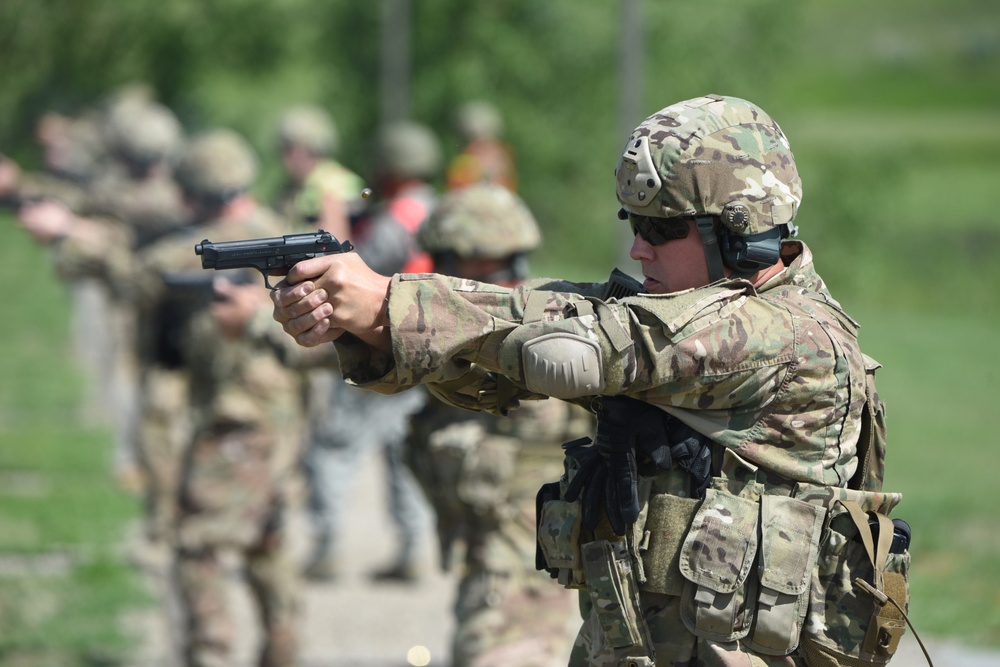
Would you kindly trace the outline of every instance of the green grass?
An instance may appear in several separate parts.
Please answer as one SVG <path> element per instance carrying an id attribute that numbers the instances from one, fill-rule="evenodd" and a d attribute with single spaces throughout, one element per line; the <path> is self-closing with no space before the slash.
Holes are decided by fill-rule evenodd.
<path id="1" fill-rule="evenodd" d="M 965 317 L 936 317 L 899 311 L 855 311 L 862 323 L 862 344 L 884 367 L 878 374 L 879 391 L 886 403 L 889 440 L 886 488 L 903 492 L 904 500 L 894 514 L 907 519 L 913 527 L 912 616 L 919 629 L 931 634 L 957 636 L 983 645 L 1000 646 L 1000 516 L 996 511 L 996 472 L 1000 467 L 1000 453 L 991 421 L 1000 391 L 1000 356 L 995 353 L 996 323 L 970 314 Z"/>
<path id="2" fill-rule="evenodd" d="M 123 612 L 145 600 L 134 573 L 124 564 L 119 546 L 125 525 L 137 516 L 137 502 L 116 487 L 110 472 L 110 434 L 104 429 L 81 426 L 79 406 L 83 387 L 68 350 L 69 301 L 54 276 L 46 253 L 33 245 L 7 216 L 0 217 L 0 278 L 7 287 L 4 318 L 0 319 L 0 482 L 0 612 L 0 664 L 27 667 L 55 665 L 120 665 L 134 641 L 123 633 L 119 620 Z"/>

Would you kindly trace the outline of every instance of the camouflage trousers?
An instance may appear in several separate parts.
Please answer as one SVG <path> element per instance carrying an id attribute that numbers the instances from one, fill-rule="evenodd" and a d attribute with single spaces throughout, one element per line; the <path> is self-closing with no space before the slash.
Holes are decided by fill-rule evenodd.
<path id="1" fill-rule="evenodd" d="M 466 542 L 465 571 L 460 581 L 455 606 L 456 627 L 452 649 L 452 667 L 548 667 L 565 665 L 569 658 L 573 638 L 580 619 L 575 592 L 564 588 L 535 567 L 535 528 L 534 497 L 513 498 L 495 526 L 479 526 Z"/>
<path id="2" fill-rule="evenodd" d="M 196 438 L 185 459 L 176 534 L 177 581 L 186 622 L 185 655 L 189 667 L 219 667 L 230 664 L 237 627 L 229 605 L 229 589 L 223 557 L 226 551 L 235 551 L 245 565 L 245 574 L 261 620 L 262 647 L 258 664 L 264 667 L 287 667 L 298 663 L 299 581 L 296 567 L 288 554 L 284 514 L 287 482 L 274 478 L 273 461 L 278 442 L 274 435 L 250 430 L 237 430 Z"/>
<path id="3" fill-rule="evenodd" d="M 574 629 L 578 622 L 576 599 L 572 591 L 566 590 L 545 576 L 534 576 L 535 582 L 520 581 L 508 574 L 480 572 L 463 578 L 460 584 L 456 604 L 456 626 L 452 648 L 452 667 L 552 667 L 566 665 L 569 656 Z"/>
<path id="4" fill-rule="evenodd" d="M 176 519 L 182 460 L 191 437 L 190 410 L 188 399 L 188 375 L 183 371 L 155 367 L 146 369 L 142 379 L 142 401 L 140 405 L 137 447 L 145 478 L 147 532 L 153 541 L 166 538 Z"/>
<path id="5" fill-rule="evenodd" d="M 657 667 L 805 667 L 805 662 L 795 653 L 789 656 L 768 656 L 752 652 L 737 642 L 723 643 L 702 639 L 689 632 L 680 617 L 680 597 L 657 594 L 642 593 L 640 600 L 644 618 L 655 650 Z M 618 667 L 619 663 L 605 639 L 597 616 L 591 609 L 586 617 L 574 644 L 571 658 L 569 662 L 570 667 Z"/>

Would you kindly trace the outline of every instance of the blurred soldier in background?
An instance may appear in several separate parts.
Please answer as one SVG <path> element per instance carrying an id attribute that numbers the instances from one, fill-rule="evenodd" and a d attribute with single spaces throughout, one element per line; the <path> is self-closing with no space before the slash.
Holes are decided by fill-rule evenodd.
<path id="1" fill-rule="evenodd" d="M 87 181 L 82 193 L 71 200 L 45 196 L 46 201 L 26 204 L 21 210 L 21 222 L 39 240 L 54 243 L 56 269 L 73 291 L 76 307 L 75 328 L 102 387 L 101 414 L 113 423 L 115 436 L 114 466 L 119 479 L 126 487 L 137 491 L 147 477 L 137 460 L 138 363 L 135 314 L 130 294 L 106 274 L 106 260 L 99 248 L 86 247 L 103 237 L 87 233 L 99 228 L 85 223 L 59 228 L 62 223 L 81 218 L 112 219 L 121 224 L 121 239 L 132 251 L 181 224 L 184 216 L 180 191 L 172 178 L 172 162 L 183 138 L 180 123 L 169 109 L 153 101 L 147 88 L 125 88 L 108 97 L 100 112 L 86 115 L 84 138 L 99 133 L 104 167 Z M 71 163 L 56 121 L 49 118 L 44 135 L 52 145 L 57 163 Z M 94 142 L 93 138 L 79 140 L 86 145 Z"/>
<path id="2" fill-rule="evenodd" d="M 310 504 L 316 533 L 314 550 L 305 572 L 310 579 L 325 580 L 334 578 L 340 570 L 340 531 L 351 485 L 363 454 L 378 446 L 384 451 L 388 475 L 390 510 L 399 533 L 400 544 L 396 560 L 373 574 L 377 580 L 414 581 L 419 575 L 418 546 L 428 507 L 403 460 L 408 416 L 423 406 L 423 391 L 384 396 L 349 387 L 337 375 L 330 378 L 325 404 L 315 407 L 310 446 L 306 457 L 311 496 Z M 310 186 L 300 194 L 299 203 L 304 217 L 320 219 L 323 227 L 342 239 L 349 238 L 370 268 L 387 276 L 399 271 L 418 272 L 430 269 L 430 258 L 417 249 L 415 235 L 434 205 L 436 195 L 429 182 L 440 170 L 441 156 L 437 140 L 427 127 L 408 122 L 386 127 L 377 138 L 375 183 L 376 199 L 371 209 L 350 218 L 336 189 L 337 183 L 310 176 Z"/>
<path id="3" fill-rule="evenodd" d="M 91 183 L 104 166 L 104 150 L 96 111 L 72 117 L 54 111 L 43 114 L 35 124 L 35 138 L 41 151 L 41 170 L 34 172 L 23 172 L 17 163 L 5 156 L 0 156 L 0 200 L 5 208 L 14 210 L 35 240 L 47 245 L 58 244 L 62 232 L 59 228 L 49 229 L 47 211 L 58 203 L 57 209 L 83 210 Z M 77 276 L 66 282 L 73 308 L 71 331 L 74 355 L 84 374 L 83 416 L 86 421 L 102 422 L 108 417 L 113 394 L 107 369 L 110 347 L 101 343 L 107 337 L 95 336 L 94 331 L 103 331 L 103 323 L 109 321 L 109 308 L 106 287 L 98 279 Z"/>
<path id="4" fill-rule="evenodd" d="M 235 634 L 228 608 L 228 586 L 221 558 L 223 550 L 235 550 L 245 558 L 251 588 L 259 605 L 264 629 L 261 665 L 291 665 L 296 653 L 297 578 L 286 554 L 283 515 L 286 491 L 297 462 L 300 445 L 299 392 L 294 376 L 281 366 L 277 352 L 259 336 L 244 336 L 241 327 L 233 324 L 232 309 L 255 310 L 267 304 L 266 292 L 255 279 L 252 285 L 237 285 L 245 276 L 220 277 L 204 273 L 192 247 L 206 237 L 219 241 L 280 235 L 289 229 L 274 213 L 258 205 L 248 191 L 257 176 L 257 161 L 247 142 L 233 132 L 217 131 L 193 141 L 182 153 L 175 173 L 187 213 L 186 224 L 136 252 L 137 230 L 117 217 L 79 215 L 55 202 L 26 223 L 36 236 L 59 239 L 60 266 L 103 278 L 121 298 L 132 299 L 137 308 L 142 397 L 139 444 L 148 475 L 148 526 L 151 538 L 164 539 L 174 550 L 179 591 L 187 623 L 184 651 L 188 665 L 226 665 Z"/>
<path id="5" fill-rule="evenodd" d="M 563 442 L 590 434 L 594 424 L 589 412 L 558 400 L 524 402 L 507 417 L 463 410 L 433 398 L 411 421 L 409 460 L 436 513 L 444 567 L 451 566 L 456 545 L 465 549 L 455 611 L 452 665 L 456 667 L 482 667 L 508 665 L 545 667 L 566 664 L 578 624 L 577 596 L 536 569 L 535 496 L 539 485 L 562 474 Z M 499 185 L 478 184 L 445 195 L 418 235 L 422 246 L 431 253 L 438 273 L 513 287 L 527 277 L 526 255 L 542 241 L 536 222 L 522 200 Z"/>
<path id="6" fill-rule="evenodd" d="M 191 227 L 165 237 L 141 252 L 136 282 L 142 300 L 173 327 L 156 327 L 160 358 L 176 363 L 189 381 L 185 397 L 192 424 L 182 450 L 176 516 L 170 536 L 175 550 L 178 584 L 187 621 L 186 664 L 199 667 L 229 664 L 235 629 L 228 603 L 228 585 L 222 558 L 224 550 L 234 550 L 243 558 L 252 594 L 259 606 L 263 637 L 259 665 L 295 665 L 297 650 L 297 578 L 287 552 L 284 512 L 300 444 L 299 392 L 295 376 L 280 364 L 279 353 L 255 336 L 244 335 L 245 318 L 233 317 L 233 311 L 255 312 L 267 297 L 258 280 L 243 285 L 244 275 L 227 277 L 206 275 L 192 247 L 203 238 L 219 241 L 282 235 L 288 228 L 274 213 L 256 203 L 249 191 L 257 175 L 257 161 L 248 144 L 235 133 L 219 130 L 195 139 L 182 154 L 175 173 L 190 211 Z"/>
<path id="7" fill-rule="evenodd" d="M 449 189 L 457 189 L 471 184 L 487 182 L 500 185 L 516 193 L 518 184 L 513 149 L 502 140 L 503 130 L 503 118 L 494 106 L 484 101 L 472 101 L 461 106 L 456 114 L 455 126 L 465 145 L 461 153 L 452 160 L 447 171 L 447 185 Z"/>
<path id="8" fill-rule="evenodd" d="M 110 108 L 104 120 L 104 137 L 111 156 L 118 168 L 94 180 L 89 199 L 90 212 L 112 215 L 122 220 L 135 230 L 135 247 L 141 247 L 182 225 L 186 216 L 179 187 L 173 177 L 173 165 L 183 140 L 183 131 L 179 121 L 170 109 L 154 101 L 125 100 Z"/>
<path id="9" fill-rule="evenodd" d="M 138 251 L 156 239 L 180 227 L 186 220 L 181 191 L 173 177 L 173 164 L 183 140 L 183 132 L 175 115 L 163 105 L 134 96 L 125 96 L 109 107 L 104 119 L 104 135 L 109 152 L 117 167 L 97 178 L 90 189 L 86 213 L 90 215 L 109 216 L 126 224 L 131 235 L 132 251 Z M 127 488 L 137 490 L 147 483 L 152 473 L 145 468 L 138 444 L 140 366 L 151 361 L 141 356 L 138 348 L 136 312 L 131 294 L 111 289 L 112 307 L 116 314 L 110 339 L 114 341 L 110 371 L 113 375 L 113 411 L 116 428 L 115 467 L 119 480 Z M 61 263 L 67 268 L 75 263 L 65 255 Z"/>
<path id="10" fill-rule="evenodd" d="M 23 203 L 49 198 L 61 201 L 74 209 L 81 204 L 86 193 L 88 185 L 98 173 L 103 155 L 99 128 L 90 115 L 71 117 L 55 112 L 47 112 L 40 117 L 35 126 L 35 139 L 41 151 L 42 170 L 23 174 L 18 164 L 8 156 L 0 155 L 0 200 L 6 208 L 19 209 Z"/>
<path id="11" fill-rule="evenodd" d="M 359 176 L 334 160 L 339 147 L 339 138 L 335 123 L 326 111 L 314 106 L 302 105 L 290 108 L 283 113 L 278 124 L 278 137 L 281 159 L 287 178 L 275 201 L 274 208 L 289 221 L 297 220 L 301 214 L 301 208 L 296 202 L 308 179 L 316 182 L 319 187 L 314 190 L 343 202 L 355 202 L 359 200 L 364 181 Z M 318 209 L 318 203 L 311 206 Z"/>

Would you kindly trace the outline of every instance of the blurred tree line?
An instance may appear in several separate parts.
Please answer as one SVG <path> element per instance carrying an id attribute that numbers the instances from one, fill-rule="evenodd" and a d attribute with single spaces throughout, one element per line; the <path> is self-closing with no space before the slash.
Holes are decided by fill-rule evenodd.
<path id="1" fill-rule="evenodd" d="M 612 174 L 628 129 L 667 103 L 710 92 L 750 98 L 772 113 L 790 136 L 806 182 L 802 217 L 850 258 L 873 241 L 871 219 L 892 215 L 891 201 L 908 197 L 890 186 L 910 184 L 905 173 L 919 161 L 956 160 L 953 146 L 916 144 L 913 139 L 942 132 L 932 124 L 898 136 L 898 113 L 1000 109 L 998 31 L 990 9 L 973 0 L 886 0 L 882 3 L 758 0 L 730 3 L 636 0 L 581 3 L 568 0 L 381 0 L 377 2 L 294 0 L 6 0 L 0 4 L 0 149 L 29 162 L 33 156 L 31 126 L 49 108 L 70 112 L 96 104 L 119 85 L 147 81 L 192 131 L 223 124 L 244 133 L 259 149 L 267 168 L 259 190 L 266 200 L 279 180 L 273 135 L 276 118 L 289 103 L 316 102 L 331 110 L 342 135 L 341 161 L 364 174 L 369 167 L 369 142 L 386 110 L 379 107 L 383 15 L 408 6 L 410 33 L 393 37 L 409 47 L 408 115 L 435 128 L 449 157 L 460 149 L 451 121 L 458 104 L 478 97 L 493 102 L 505 115 L 508 140 L 517 151 L 522 193 L 544 226 L 547 242 L 542 265 L 574 278 L 598 278 L 619 256 Z M 635 118 L 620 118 L 624 74 L 618 70 L 623 47 L 634 41 L 642 51 Z M 960 159 L 995 160 L 975 147 L 996 145 L 997 131 L 966 138 Z M 813 122 L 816 112 L 854 111 L 859 125 Z M 641 29 L 623 35 L 622 18 L 627 4 L 639 8 Z M 983 227 L 995 222 L 968 196 L 958 196 Z M 833 270 L 850 285 L 852 272 L 843 261 Z M 887 130 L 896 143 L 872 142 Z M 580 243 L 581 234 L 593 236 L 595 243 Z M 969 179 L 952 173 L 960 188 Z"/>
<path id="2" fill-rule="evenodd" d="M 263 190 L 275 184 L 273 124 L 284 105 L 304 101 L 321 103 L 333 113 L 342 136 L 341 160 L 364 173 L 369 163 L 368 145 L 379 121 L 380 25 L 383 3 L 300 0 L 174 0 L 158 3 L 135 0 L 8 0 L 0 5 L 0 77 L 5 89 L 0 101 L 0 148 L 21 158 L 32 159 L 31 126 L 44 110 L 79 111 L 126 82 L 147 81 L 192 130 L 224 124 L 247 134 L 269 164 Z M 576 259 L 606 267 L 612 252 L 615 207 L 611 174 L 624 139 L 617 116 L 621 3 L 580 3 L 567 0 L 501 0 L 489 2 L 437 0 L 410 5 L 410 116 L 435 128 L 449 157 L 460 149 L 451 123 L 456 106 L 471 99 L 490 99 L 506 117 L 508 141 L 517 149 L 523 192 L 547 230 L 550 249 L 586 230 L 595 234 L 602 243 L 571 245 Z M 632 125 L 667 103 L 713 90 L 763 99 L 787 48 L 782 37 L 798 11 L 775 0 L 754 0 L 738 6 L 705 7 L 695 3 L 644 3 L 645 91 Z M 708 50 L 700 32 L 670 26 L 714 24 Z"/>

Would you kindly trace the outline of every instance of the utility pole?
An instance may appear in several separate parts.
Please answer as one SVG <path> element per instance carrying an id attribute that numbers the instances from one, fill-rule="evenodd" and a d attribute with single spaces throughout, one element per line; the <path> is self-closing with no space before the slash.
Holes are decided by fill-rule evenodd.
<path id="1" fill-rule="evenodd" d="M 382 0 L 380 52 L 380 79 L 379 83 L 380 97 L 379 113 L 381 127 L 396 121 L 409 119 L 410 113 L 410 66 L 411 0 Z"/>
<path id="2" fill-rule="evenodd" d="M 618 123 L 620 141 L 624 142 L 634 128 L 646 116 L 642 113 L 641 105 L 643 73 L 644 31 L 641 14 L 642 0 L 620 0 L 619 68 Z M 619 233 L 618 267 L 635 267 L 629 255 L 633 239 L 628 225 L 618 225 Z"/>

